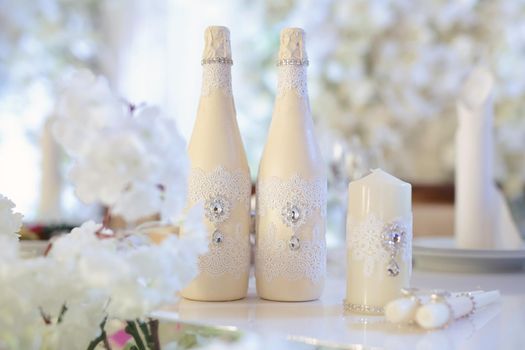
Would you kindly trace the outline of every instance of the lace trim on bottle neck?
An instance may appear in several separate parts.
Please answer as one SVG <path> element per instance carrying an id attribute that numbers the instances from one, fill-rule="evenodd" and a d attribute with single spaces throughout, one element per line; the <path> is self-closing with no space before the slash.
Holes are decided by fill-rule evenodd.
<path id="1" fill-rule="evenodd" d="M 282 97 L 288 92 L 292 91 L 302 98 L 306 98 L 308 96 L 307 79 L 307 69 L 306 65 L 281 65 L 278 69 L 277 97 Z"/>
<path id="2" fill-rule="evenodd" d="M 222 63 L 210 63 L 208 64 L 203 64 L 203 75 L 201 95 L 206 96 L 210 95 L 212 91 L 218 90 L 229 96 L 232 95 L 231 72 L 231 65 Z"/>

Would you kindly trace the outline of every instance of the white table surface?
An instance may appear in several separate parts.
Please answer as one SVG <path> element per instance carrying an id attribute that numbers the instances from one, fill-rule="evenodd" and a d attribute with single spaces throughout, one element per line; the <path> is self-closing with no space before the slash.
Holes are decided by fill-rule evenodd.
<path id="1" fill-rule="evenodd" d="M 525 349 L 525 272 L 490 274 L 468 274 L 427 272 L 414 270 L 412 285 L 423 288 L 438 288 L 456 291 L 479 289 L 489 290 L 498 288 L 503 294 L 501 303 L 480 311 L 469 319 L 457 321 L 447 329 L 430 332 L 426 332 L 414 329 L 402 329 L 385 323 L 382 317 L 370 317 L 358 315 L 344 315 L 341 303 L 345 293 L 345 282 L 343 278 L 328 278 L 323 295 L 320 300 L 311 302 L 291 303 L 273 302 L 260 299 L 255 294 L 255 279 L 250 280 L 249 294 L 246 299 L 230 302 L 201 302 L 182 300 L 176 305 L 166 308 L 163 313 L 168 318 L 209 325 L 232 326 L 241 329 L 265 334 L 269 333 L 289 338 L 297 337 L 307 341 L 319 340 L 329 345 L 335 345 L 351 349 L 374 348 L 397 349 Z"/>

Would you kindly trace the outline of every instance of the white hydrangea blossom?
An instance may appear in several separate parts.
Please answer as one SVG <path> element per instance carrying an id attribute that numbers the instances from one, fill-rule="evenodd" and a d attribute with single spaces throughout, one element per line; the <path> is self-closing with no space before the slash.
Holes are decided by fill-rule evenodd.
<path id="1" fill-rule="evenodd" d="M 198 271 L 198 257 L 207 250 L 206 232 L 202 220 L 202 205 L 191 209 L 179 224 L 183 229 L 183 235 L 169 235 L 160 243 L 154 244 L 145 231 L 114 233 L 91 221 L 86 223 L 54 241 L 47 257 L 23 259 L 18 256 L 19 242 L 11 239 L 6 235 L 0 235 L 0 287 L 0 349 L 86 349 L 90 342 L 101 334 L 100 324 L 106 319 L 132 320 L 145 318 L 149 313 L 166 303 L 174 303 L 177 299 L 177 292 L 194 278 Z M 6 219 L 13 220 L 15 214 L 11 213 Z"/>
<path id="2" fill-rule="evenodd" d="M 456 99 L 463 80 L 473 66 L 482 61 L 490 66 L 496 78 L 495 104 L 498 177 L 504 184 L 509 193 L 521 194 L 525 180 L 525 123 L 523 119 L 525 94 L 525 38 L 522 34 L 525 5 L 523 1 L 508 0 L 430 1 L 416 2 L 407 0 L 297 1 L 280 1 L 270 0 L 260 9 L 264 15 L 260 31 L 282 27 L 282 22 L 293 23 L 304 27 L 308 35 L 307 46 L 310 60 L 309 79 L 313 112 L 320 127 L 340 134 L 340 138 L 348 140 L 358 135 L 365 150 L 374 150 L 379 157 L 372 157 L 370 167 L 381 166 L 406 178 L 422 182 L 452 181 L 454 168 L 454 139 L 457 119 L 455 108 Z M 258 50 L 245 50 L 245 61 L 257 62 L 268 67 L 267 72 L 274 71 L 271 58 L 275 56 L 275 46 L 262 44 Z M 257 95 L 266 96 L 265 91 L 255 91 Z M 258 105 L 248 113 L 257 114 Z M 267 90 L 266 85 L 260 84 L 260 90 Z"/>
<path id="3" fill-rule="evenodd" d="M 4 196 L 0 194 L 0 236 L 4 235 L 9 236 L 16 237 L 22 225 L 22 221 L 23 217 L 22 214 L 12 212 L 15 205 L 11 200 Z"/>
<path id="4" fill-rule="evenodd" d="M 88 71 L 78 71 L 66 80 L 59 106 L 59 114 L 54 125 L 54 133 L 56 138 L 75 161 L 70 173 L 70 177 L 75 186 L 77 196 L 86 203 L 99 202 L 111 208 L 113 214 L 122 215 L 127 221 L 132 221 L 155 214 L 160 214 L 164 220 L 175 220 L 184 207 L 187 184 L 188 160 L 184 142 L 174 121 L 162 115 L 159 109 L 154 107 L 146 107 L 133 110 L 112 93 L 106 80 L 101 77 L 96 77 Z"/>

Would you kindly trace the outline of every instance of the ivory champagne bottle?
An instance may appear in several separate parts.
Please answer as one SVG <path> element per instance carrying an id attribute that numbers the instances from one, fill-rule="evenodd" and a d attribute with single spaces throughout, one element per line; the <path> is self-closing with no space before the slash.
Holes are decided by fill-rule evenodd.
<path id="1" fill-rule="evenodd" d="M 315 136 L 307 89 L 307 71 L 308 61 L 305 46 L 305 32 L 298 28 L 288 28 L 281 31 L 278 64 L 278 77 L 277 94 L 270 128 L 259 169 L 257 188 L 256 261 L 256 285 L 259 296 L 265 299 L 280 301 L 305 301 L 319 298 L 323 290 L 326 266 L 326 245 L 325 241 L 326 213 L 326 192 L 327 180 L 323 162 Z"/>
<path id="2" fill-rule="evenodd" d="M 190 206 L 200 203 L 204 204 L 204 220 L 209 233 L 209 252 L 199 259 L 199 275 L 181 292 L 182 296 L 189 299 L 207 301 L 224 301 L 244 298 L 247 292 L 250 262 L 250 248 L 249 239 L 251 180 L 247 161 L 237 122 L 231 83 L 231 69 L 232 63 L 229 31 L 226 27 L 212 26 L 205 29 L 205 45 L 202 62 L 203 74 L 201 95 L 194 127 L 189 144 L 189 154 L 191 166 L 188 195 Z"/>

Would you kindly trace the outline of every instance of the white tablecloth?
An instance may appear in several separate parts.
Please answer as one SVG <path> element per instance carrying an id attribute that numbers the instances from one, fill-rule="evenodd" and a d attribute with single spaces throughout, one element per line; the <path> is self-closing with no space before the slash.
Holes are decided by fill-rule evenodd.
<path id="1" fill-rule="evenodd" d="M 185 321 L 210 325 L 233 326 L 245 330 L 266 334 L 281 335 L 288 338 L 293 337 L 312 342 L 321 341 L 327 344 L 360 349 L 364 347 L 395 349 L 525 349 L 525 272 L 501 274 L 464 274 L 425 272 L 415 270 L 411 285 L 423 288 L 438 288 L 456 291 L 479 289 L 500 289 L 503 296 L 501 304 L 493 306 L 479 312 L 473 317 L 456 322 L 447 329 L 431 332 L 403 329 L 384 323 L 382 317 L 371 317 L 356 315 L 344 315 L 342 305 L 345 292 L 345 282 L 343 278 L 329 278 L 326 283 L 324 294 L 319 301 L 296 303 L 284 303 L 261 300 L 255 294 L 255 281 L 251 279 L 248 299 L 230 302 L 199 302 L 182 300 L 176 305 L 166 308 L 165 316 Z"/>

